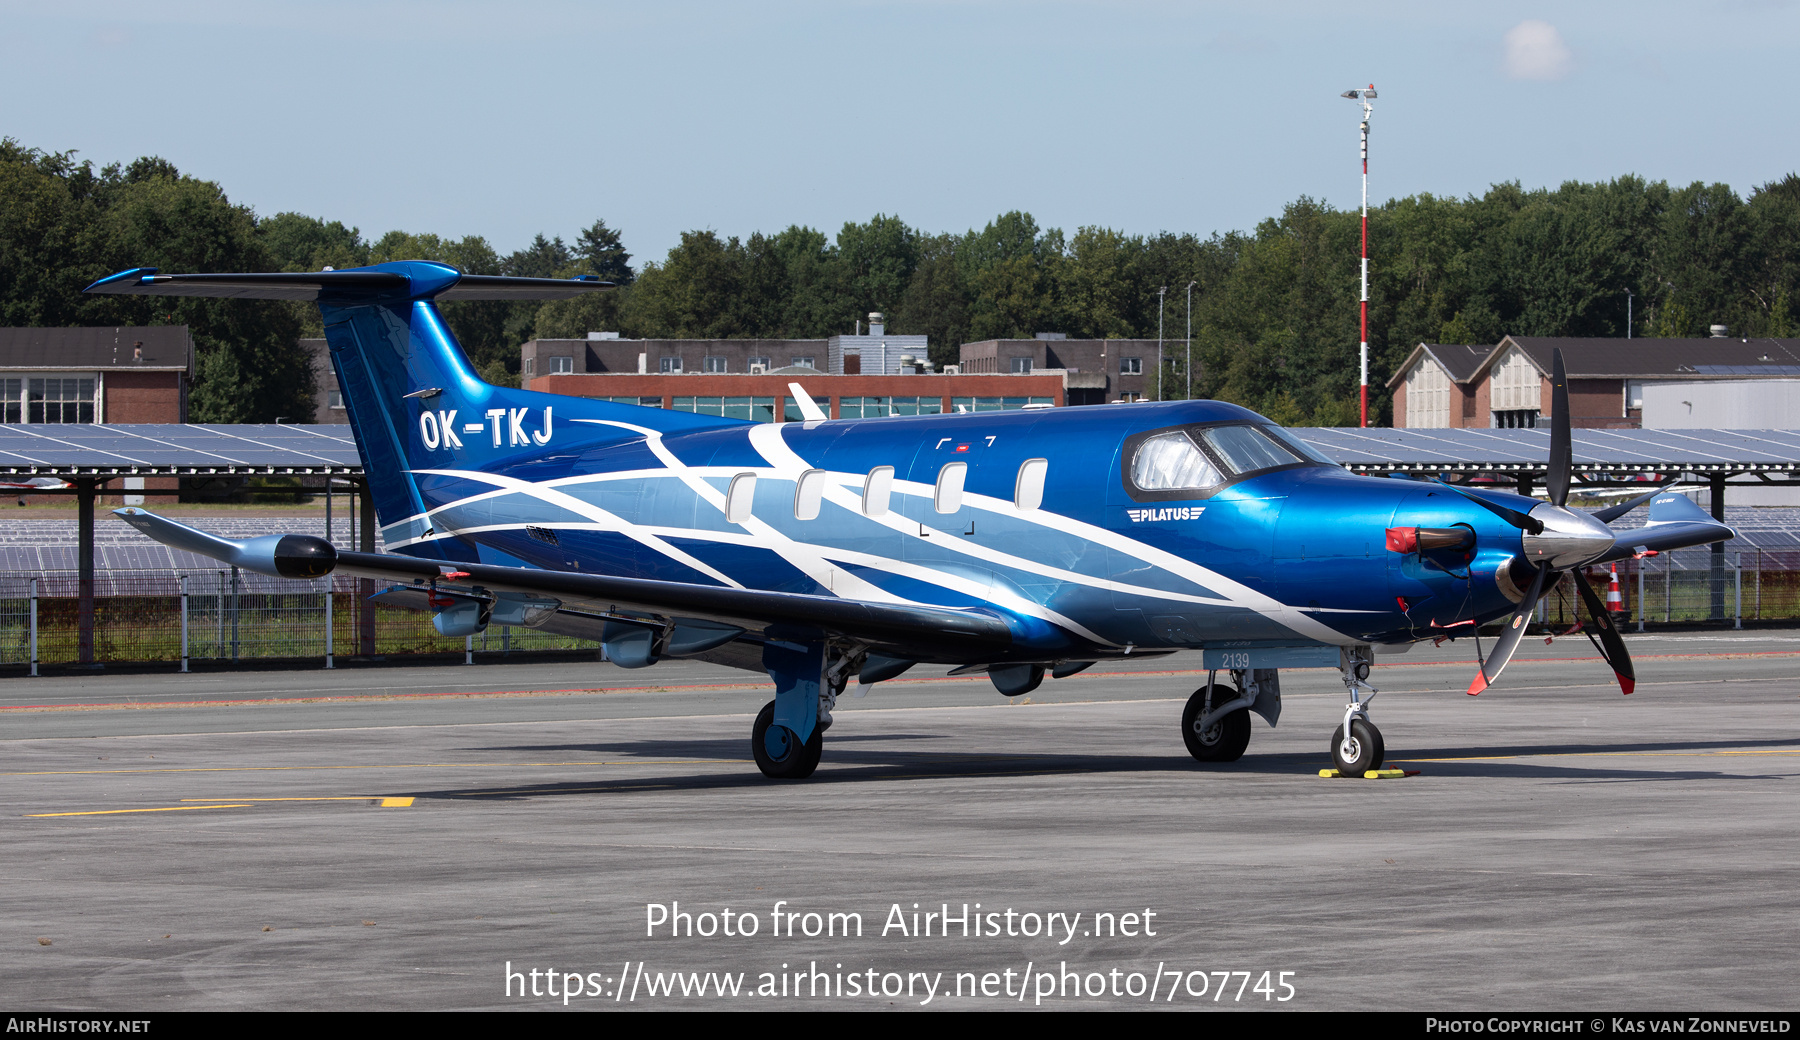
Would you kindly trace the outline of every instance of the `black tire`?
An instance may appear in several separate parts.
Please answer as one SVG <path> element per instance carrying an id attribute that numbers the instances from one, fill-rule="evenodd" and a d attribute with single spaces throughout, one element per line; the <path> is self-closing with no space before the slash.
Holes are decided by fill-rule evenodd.
<path id="1" fill-rule="evenodd" d="M 1204 732 L 1197 730 L 1197 723 L 1204 714 L 1206 688 L 1200 688 L 1189 698 L 1182 716 L 1182 733 L 1187 749 L 1196 760 L 1204 762 L 1230 762 L 1238 760 L 1246 750 L 1251 734 L 1250 714 L 1248 708 L 1240 708 L 1222 717 Z M 1223 704 L 1235 699 L 1241 695 L 1235 687 L 1219 685 L 1214 687 L 1214 704 Z"/>
<path id="2" fill-rule="evenodd" d="M 815 771 L 822 757 L 822 726 L 815 726 L 811 738 L 801 745 L 791 732 L 782 727 L 778 729 L 787 736 L 785 753 L 778 756 L 770 750 L 768 738 L 771 729 L 776 729 L 774 722 L 775 703 L 771 700 L 759 713 L 753 725 L 751 744 L 752 755 L 762 774 L 773 779 L 807 779 Z"/>
<path id="3" fill-rule="evenodd" d="M 1331 751 L 1334 764 L 1341 776 L 1361 778 L 1365 772 L 1381 768 L 1385 755 L 1384 740 L 1378 728 L 1368 721 L 1359 718 L 1352 721 L 1351 730 L 1355 753 L 1349 758 L 1345 758 L 1342 746 L 1344 742 L 1344 728 L 1341 723 L 1334 731 L 1331 743 Z"/>

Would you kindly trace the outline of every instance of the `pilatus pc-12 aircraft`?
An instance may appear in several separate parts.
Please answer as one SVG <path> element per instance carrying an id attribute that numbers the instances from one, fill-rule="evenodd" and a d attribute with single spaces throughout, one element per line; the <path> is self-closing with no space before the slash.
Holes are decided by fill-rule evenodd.
<path id="1" fill-rule="evenodd" d="M 1571 573 L 1602 652 L 1628 694 L 1635 678 L 1625 646 L 1579 567 L 1733 536 L 1681 495 L 1656 493 L 1591 514 L 1565 508 L 1572 473 L 1566 380 L 1557 354 L 1548 502 L 1495 491 L 1352 475 L 1265 418 L 1235 405 L 1205 401 L 830 421 L 806 398 L 807 421 L 763 424 L 491 386 L 479 379 L 440 316 L 438 301 L 557 298 L 604 288 L 600 282 L 473 276 L 434 262 L 399 262 L 320 273 L 187 275 L 131 269 L 93 283 L 88 292 L 316 301 L 388 553 L 341 552 L 322 539 L 288 534 L 231 542 L 134 508 L 117 512 L 154 540 L 267 574 L 305 580 L 336 572 L 390 582 L 382 598 L 431 610 L 439 633 L 461 637 L 494 625 L 525 625 L 600 638 L 615 664 L 642 668 L 665 658 L 702 658 L 768 673 L 778 691 L 754 722 L 750 750 L 767 777 L 804 779 L 815 771 L 834 704 L 850 679 L 875 685 L 926 661 L 985 673 L 1010 698 L 1107 660 L 1199 649 L 1210 677 L 1182 712 L 1181 737 L 1199 761 L 1233 761 L 1247 749 L 1251 711 L 1278 722 L 1281 667 L 1338 667 L 1350 700 L 1329 746 L 1338 769 L 1354 776 L 1383 762 L 1383 738 L 1369 717 L 1374 655 L 1509 618 L 1467 692 L 1474 695 L 1501 676 L 1547 586 Z M 1606 523 L 1650 500 L 1650 524 L 1617 541 Z"/>

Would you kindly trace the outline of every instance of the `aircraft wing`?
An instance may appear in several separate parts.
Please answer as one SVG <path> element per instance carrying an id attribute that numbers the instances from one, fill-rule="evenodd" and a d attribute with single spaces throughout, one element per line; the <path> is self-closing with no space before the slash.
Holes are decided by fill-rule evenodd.
<path id="1" fill-rule="evenodd" d="M 1011 626 L 998 612 L 905 603 L 881 603 L 843 598 L 498 565 L 438 561 L 397 554 L 339 551 L 322 539 L 300 535 L 274 535 L 242 541 L 226 540 L 131 506 L 113 512 L 155 541 L 271 576 L 305 579 L 336 573 L 399 583 L 421 591 L 435 587 L 449 593 L 512 593 L 557 599 L 563 611 L 593 618 L 643 622 L 643 616 L 712 622 L 781 640 L 783 627 L 822 631 L 879 647 L 905 649 L 912 659 L 954 661 L 1002 659 L 1013 644 Z"/>

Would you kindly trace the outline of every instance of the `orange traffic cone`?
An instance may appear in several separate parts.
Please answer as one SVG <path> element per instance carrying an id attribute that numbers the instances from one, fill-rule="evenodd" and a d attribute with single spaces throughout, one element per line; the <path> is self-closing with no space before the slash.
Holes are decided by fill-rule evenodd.
<path id="1" fill-rule="evenodd" d="M 1615 563 L 1611 567 L 1611 577 L 1606 599 L 1606 608 L 1608 612 L 1616 616 L 1623 613 L 1623 605 L 1621 591 Z"/>

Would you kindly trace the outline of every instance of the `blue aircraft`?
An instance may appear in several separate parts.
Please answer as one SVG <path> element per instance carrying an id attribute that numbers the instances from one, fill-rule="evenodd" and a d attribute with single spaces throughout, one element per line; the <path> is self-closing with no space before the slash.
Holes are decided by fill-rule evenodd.
<path id="1" fill-rule="evenodd" d="M 1384 739 L 1369 717 L 1374 654 L 1403 651 L 1419 640 L 1474 635 L 1478 626 L 1508 618 L 1468 691 L 1475 695 L 1501 675 L 1547 587 L 1570 574 L 1592 621 L 1590 635 L 1628 694 L 1635 679 L 1627 650 L 1581 567 L 1733 536 L 1681 494 L 1658 492 L 1591 514 L 1566 508 L 1572 473 L 1566 378 L 1556 355 L 1548 502 L 1492 490 L 1352 475 L 1271 421 L 1236 405 L 1206 401 L 866 419 L 809 420 L 763 424 L 492 386 L 479 379 L 441 317 L 438 301 L 560 298 L 605 288 L 599 281 L 473 276 L 434 262 L 399 262 L 321 273 L 168 275 L 140 267 L 99 280 L 87 292 L 316 301 L 333 364 L 370 483 L 386 553 L 342 552 L 320 538 L 285 534 L 232 542 L 131 507 L 116 512 L 152 539 L 269 575 L 310 580 L 335 571 L 389 582 L 382 599 L 432 610 L 437 631 L 452 637 L 518 624 L 598 638 L 615 664 L 642 668 L 665 658 L 701 658 L 768 673 L 778 691 L 754 722 L 750 750 L 765 776 L 798 779 L 814 773 L 834 705 L 852 678 L 875 685 L 925 661 L 983 673 L 1009 698 L 1102 661 L 1199 649 L 1209 676 L 1181 714 L 1185 746 L 1201 762 L 1235 761 L 1247 749 L 1252 711 L 1274 726 L 1280 714 L 1279 668 L 1335 666 L 1350 697 L 1329 748 L 1340 773 L 1357 776 L 1383 763 Z M 1648 500 L 1650 523 L 1618 541 L 1606 523 Z"/>

